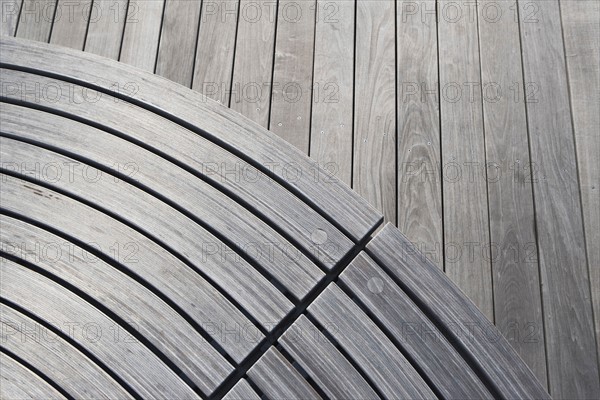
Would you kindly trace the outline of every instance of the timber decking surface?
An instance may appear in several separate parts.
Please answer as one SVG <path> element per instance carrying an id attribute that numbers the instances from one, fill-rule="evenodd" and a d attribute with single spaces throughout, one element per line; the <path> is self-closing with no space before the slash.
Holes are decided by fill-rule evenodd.
<path id="1" fill-rule="evenodd" d="M 478 5 L 445 1 L 313 1 L 301 18 L 293 22 L 294 2 L 261 3 L 262 16 L 255 21 L 249 1 L 194 4 L 179 1 L 93 2 L 108 17 L 89 23 L 77 13 L 74 21 L 57 20 L 52 6 L 61 1 L 2 1 L 2 34 L 61 44 L 118 59 L 183 83 L 222 102 L 292 142 L 322 165 L 323 181 L 332 173 L 361 193 L 457 283 L 498 327 L 555 398 L 598 397 L 598 367 L 600 256 L 597 244 L 600 231 L 598 85 L 599 13 L 596 1 L 481 1 Z M 180 108 L 152 100 L 158 89 L 132 97 L 136 76 L 126 74 L 117 82 L 102 79 L 110 68 L 78 75 L 76 56 L 69 60 L 72 71 L 51 68 L 55 56 L 31 55 L 26 69 L 57 76 L 33 78 L 41 82 L 92 81 L 96 90 L 110 90 L 175 116 Z M 322 267 L 310 254 L 313 216 L 295 219 L 285 226 L 285 199 L 276 213 L 271 204 L 257 213 L 260 219 L 270 218 L 269 228 L 304 249 L 311 261 Z M 375 220 L 361 215 L 354 226 L 353 215 L 343 211 L 327 221 L 342 239 L 361 240 L 358 227 L 375 225 Z M 58 116 L 87 114 L 90 121 L 96 120 L 94 106 L 71 104 L 68 99 L 39 107 L 51 107 Z M 254 209 L 275 196 L 259 189 L 249 194 L 219 177 L 214 179 L 235 193 Z M 212 133 L 215 123 L 196 120 L 190 126 L 173 128 L 170 120 L 162 126 L 195 135 L 195 127 Z M 295 192 L 315 200 L 310 182 L 291 183 Z M 268 152 L 260 151 L 241 161 L 273 162 Z M 303 89 L 299 103 L 282 102 L 280 96 L 293 95 L 298 85 Z M 93 122 L 117 130 L 123 116 Z M 167 142 L 159 151 L 192 166 L 191 161 L 169 151 Z M 330 269 L 343 254 L 326 254 L 324 264 Z M 316 204 L 319 209 L 334 210 L 335 197 Z M 22 107 L 35 102 L 4 92 Z M 178 13 L 190 19 L 190 24 L 172 24 Z M 0 61 L 11 67 L 10 53 L 3 48 Z M 252 142 L 226 139 L 233 148 Z M 23 79 L 2 71 L 3 80 Z M 277 183 L 289 180 L 280 169 Z M 118 103 L 112 111 L 128 114 Z M 183 118 L 189 121 L 194 112 L 191 107 Z M 179 34 L 183 42 L 168 45 Z M 283 150 L 274 162 L 286 159 Z M 234 136 L 241 131 L 228 124 Z M 289 193 L 286 200 L 299 201 Z M 319 190 L 329 186 L 320 181 Z M 280 91 L 285 84 L 291 92 Z"/>

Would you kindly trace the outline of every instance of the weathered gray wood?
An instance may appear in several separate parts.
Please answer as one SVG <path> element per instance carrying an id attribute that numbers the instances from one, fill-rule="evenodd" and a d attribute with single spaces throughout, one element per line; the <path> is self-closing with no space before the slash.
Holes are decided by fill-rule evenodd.
<path id="1" fill-rule="evenodd" d="M 489 16 L 478 19 L 481 51 L 481 82 L 483 90 L 483 102 L 489 206 L 489 217 L 494 294 L 494 308 L 495 324 L 543 384 L 547 387 L 545 344 L 535 228 L 531 166 L 529 155 L 525 102 L 530 100 L 513 94 L 531 90 L 531 84 L 524 85 L 520 49 L 519 26 L 511 16 L 513 4 L 486 0 L 481 3 L 482 10 L 493 8 L 504 17 L 495 16 L 489 10 Z"/>
<path id="2" fill-rule="evenodd" d="M 245 379 L 241 379 L 223 398 L 225 400 L 260 400 L 261 398 L 252 388 L 249 383 Z"/>
<path id="3" fill-rule="evenodd" d="M 279 341 L 283 348 L 290 354 L 329 397 L 336 398 L 353 398 L 370 399 L 379 398 L 375 392 L 344 356 L 335 347 L 305 316 L 301 315 L 294 323 L 282 336 Z"/>
<path id="4" fill-rule="evenodd" d="M 275 347 L 270 347 L 252 367 L 247 374 L 262 392 L 270 398 L 277 399 L 322 399 L 319 395 L 293 366 Z"/>
<path id="5" fill-rule="evenodd" d="M 140 0 L 129 0 L 121 51 L 119 61 L 126 63 L 150 72 L 154 72 L 156 63 L 164 5 L 164 0 L 154 0 L 150 1 Z M 137 80 L 133 80 L 130 82 L 137 82 Z"/>
<path id="6" fill-rule="evenodd" d="M 86 302 L 56 283 L 18 264 L 5 260 L 2 264 L 2 280 L 0 284 L 3 297 L 36 315 L 58 330 L 70 336 L 73 340 L 93 354 L 123 379 L 143 398 L 156 399 L 167 397 L 193 399 L 199 398 L 191 388 L 173 371 L 167 368 L 163 362 L 139 341 L 123 342 L 116 340 L 108 333 L 120 326 Z M 70 323 L 93 326 L 94 332 L 101 332 L 90 341 L 88 335 L 94 335 L 83 328 L 77 333 L 69 327 Z"/>
<path id="7" fill-rule="evenodd" d="M 403 0 L 397 3 L 397 37 L 396 41 L 397 53 L 397 105 L 398 142 L 397 157 L 398 182 L 397 203 L 398 208 L 397 225 L 407 237 L 439 267 L 443 268 L 442 190 L 440 143 L 438 74 L 436 5 L 434 0 L 419 1 Z"/>
<path id="8" fill-rule="evenodd" d="M 225 105 L 229 105 L 237 27 L 238 21 L 239 0 L 224 0 L 219 2 L 206 2 L 202 8 L 197 44 L 192 84 L 192 88 Z"/>
<path id="9" fill-rule="evenodd" d="M 545 319 L 549 384 L 550 393 L 557 398 L 595 398 L 600 394 L 600 383 L 594 329 L 589 277 L 585 249 L 585 241 L 572 121 L 569 98 L 559 5 L 557 0 L 544 1 L 519 2 L 520 20 L 525 81 L 535 82 L 540 89 L 537 93 L 537 102 L 527 102 L 527 115 L 531 146 L 532 163 L 536 165 L 538 179 L 533 183 L 534 190 L 537 234 L 539 249 L 542 291 Z M 528 22 L 532 8 L 538 11 L 537 22 Z"/>
<path id="10" fill-rule="evenodd" d="M 78 50 L 83 50 L 85 41 L 87 28 L 91 11 L 92 0 L 82 0 L 78 1 L 58 0 L 57 5 L 57 9 L 54 17 L 50 40 L 50 43 L 71 48 Z"/>
<path id="11" fill-rule="evenodd" d="M 22 138 L 72 154 L 78 154 L 78 160 L 101 165 L 112 171 L 125 174 L 141 185 L 161 195 L 193 215 L 239 248 L 238 254 L 219 241 L 205 242 L 202 251 L 218 253 L 223 258 L 231 258 L 237 263 L 242 256 L 246 256 L 271 274 L 297 299 L 302 299 L 323 276 L 322 271 L 288 241 L 243 207 L 193 175 L 157 156 L 137 146 L 111 135 L 56 116 L 37 112 L 29 114 L 31 120 L 34 115 L 42 120 L 49 118 L 49 122 L 26 122 L 22 119 L 2 115 L 3 132 L 17 138 Z M 85 174 L 89 177 L 95 168 L 84 167 Z M 55 179 L 40 178 L 50 183 L 58 183 Z M 104 180 L 97 179 L 93 191 Z M 186 229 L 178 227 L 179 233 L 183 233 Z"/>
<path id="12" fill-rule="evenodd" d="M 305 153 L 309 153 L 311 108 L 313 80 L 313 61 L 315 29 L 316 0 L 303 1 L 287 0 L 282 0 L 278 3 L 279 13 L 278 17 L 273 75 L 273 84 L 271 98 L 271 115 L 269 129 Z"/>
<path id="13" fill-rule="evenodd" d="M 39 174 L 35 179 L 83 199 L 131 223 L 141 232 L 146 232 L 171 249 L 181 254 L 199 270 L 203 271 L 265 327 L 272 328 L 274 323 L 282 319 L 293 306 L 276 287 L 230 248 L 190 219 L 147 193 L 127 183 L 84 163 L 32 145 L 2 137 L 0 137 L 2 161 L 5 166 L 24 163 L 59 166 L 70 166 L 72 175 L 66 169 L 62 170 L 59 177 L 51 177 L 45 174 Z M 26 175 L 23 170 L 16 173 L 20 176 Z"/>
<path id="14" fill-rule="evenodd" d="M 379 224 L 381 217 L 369 204 L 349 188 L 331 177 L 297 149 L 230 110 L 193 91 L 184 88 L 165 79 L 141 72 L 126 65 L 85 53 L 45 45 L 41 43 L 29 43 L 25 46 L 15 38 L 0 37 L 0 46 L 5 64 L 46 71 L 90 83 L 112 93 L 117 89 L 122 96 L 130 96 L 140 103 L 171 116 L 177 116 L 178 120 L 188 121 L 188 126 L 201 132 L 208 138 L 231 149 L 239 156 L 256 167 L 266 171 L 281 184 L 324 215 L 352 239 L 358 242 Z M 131 82 L 137 83 L 134 95 L 128 92 Z M 55 59 L 63 60 L 58 66 Z"/>
<path id="15" fill-rule="evenodd" d="M 365 313 L 333 282 L 325 290 L 308 308 L 309 313 L 314 316 L 318 321 L 346 351 L 369 377 L 383 395 L 389 398 L 432 399 L 437 398 L 428 385 L 404 356 Z"/>
<path id="16" fill-rule="evenodd" d="M 450 0 L 441 0 L 438 5 L 446 10 L 443 18 L 439 18 L 438 29 L 439 34 L 440 100 L 442 147 L 443 206 L 444 219 L 445 269 L 448 276 L 465 292 L 490 320 L 494 320 L 489 228 L 488 217 L 488 208 L 482 103 L 480 64 L 478 43 L 477 18 L 473 11 L 473 3 L 470 7 L 458 5 Z"/>
<path id="17" fill-rule="evenodd" d="M 354 53 L 354 2 L 344 1 L 317 0 L 317 16 L 315 34 L 314 67 L 310 154 L 330 175 L 335 176 L 347 185 L 351 185 L 353 133 Z"/>
<path id="18" fill-rule="evenodd" d="M 50 34 L 57 2 L 57 0 L 24 0 L 22 6 L 19 20 L 16 32 L 16 37 L 32 40 L 46 42 L 50 39 Z"/>
<path id="19" fill-rule="evenodd" d="M 42 104 L 58 111 L 70 113 L 75 118 L 83 117 L 114 130 L 127 139 L 145 143 L 177 160 L 213 185 L 224 188 L 237 195 L 253 209 L 257 210 L 262 219 L 269 220 L 296 241 L 320 264 L 330 270 L 352 247 L 352 242 L 311 208 L 275 182 L 268 176 L 223 149 L 191 132 L 154 114 L 136 107 L 123 108 L 118 100 L 92 91 L 86 91 L 88 97 L 94 101 L 71 101 L 66 88 L 59 99 L 42 96 L 36 100 L 31 98 L 37 104 Z M 18 124 L 30 125 L 31 115 L 36 115 L 39 123 L 48 125 L 42 136 L 52 140 L 55 147 L 70 146 L 79 146 L 77 152 L 88 155 L 91 150 L 89 143 L 94 141 L 120 143 L 114 146 L 124 158 L 117 164 L 124 174 L 137 174 L 136 167 L 147 164 L 146 161 L 135 164 L 123 146 L 132 146 L 102 131 L 37 111 L 3 103 L 3 117 L 8 125 L 20 130 Z M 64 83 L 46 78 L 16 74 L 12 71 L 2 70 L 2 77 L 13 83 L 60 85 Z M 192 189 L 204 188 L 203 197 L 210 193 L 222 199 L 214 190 L 192 176 Z M 278 244 L 282 245 L 281 240 L 271 241 L 262 241 L 260 248 L 268 262 L 268 250 Z M 202 207 L 194 197 L 175 195 L 184 203 L 191 203 L 194 208 Z M 55 121 L 77 127 L 55 129 L 49 121 Z M 182 188 L 173 187 L 168 178 L 165 191 L 180 192 Z M 99 152 L 100 156 L 115 157 L 109 145 L 108 150 Z M 16 100 L 20 97 L 17 93 L 9 94 L 10 89 L 3 93 Z M 158 175 L 163 175 L 176 167 L 172 165 Z M 29 132 L 23 131 L 30 139 L 39 140 Z M 291 248 L 288 255 L 297 256 L 295 249 Z M 230 205 L 231 199 L 217 200 Z M 115 161 L 106 162 L 111 168 L 115 166 Z M 244 228 L 235 226 L 226 228 L 226 230 Z M 174 136 L 162 134 L 169 131 Z M 133 153 L 139 153 L 142 149 L 136 149 Z M 184 187 L 191 186 L 189 181 Z M 237 217 L 230 215 L 226 219 Z"/>
<path id="20" fill-rule="evenodd" d="M 238 21 L 234 69 L 231 93 L 229 101 L 230 107 L 265 128 L 269 126 L 270 105 L 272 85 L 272 73 L 277 13 L 277 3 L 272 1 L 240 0 L 240 13 Z"/>
<path id="21" fill-rule="evenodd" d="M 356 11 L 355 80 L 353 189 L 384 214 L 384 221 L 396 223 L 396 167 L 395 162 L 396 134 L 395 41 L 395 4 L 388 1 L 358 0 Z"/>
<path id="22" fill-rule="evenodd" d="M 494 397 L 511 398 L 524 398 L 549 399 L 549 396 L 531 371 L 488 319 L 448 278 L 445 274 L 423 255 L 415 251 L 413 246 L 393 225 L 387 224 L 367 246 L 367 251 L 377 263 L 395 277 L 397 283 L 401 283 L 401 287 L 438 327 L 445 330 L 444 335 L 463 356 L 469 353 L 470 365 L 489 380 L 489 385 L 495 388 Z"/>
<path id="23" fill-rule="evenodd" d="M 165 5 L 162 28 L 155 72 L 159 75 L 191 88 L 194 65 L 196 42 L 198 35 L 198 27 L 200 20 L 200 14 L 202 3 L 200 0 L 193 1 L 185 0 L 168 0 Z"/>
<path id="24" fill-rule="evenodd" d="M 52 400 L 59 399 L 65 399 L 65 397 L 40 377 L 13 359 L 3 353 L 0 353 L 0 396 L 4 399 L 8 400 L 15 399 L 27 400 L 44 399 Z"/>
<path id="25" fill-rule="evenodd" d="M 2 346 L 28 363 L 58 385 L 67 393 L 74 398 L 115 399 L 132 399 L 132 396 L 98 365 L 54 332 L 16 310 L 0 303 L 0 317 L 3 327 Z M 102 334 L 116 340 L 126 340 L 125 331 L 113 330 Z M 79 321 L 65 321 L 72 323 L 73 334 L 81 336 L 83 327 L 74 325 Z M 89 338 L 96 339 L 95 327 L 89 325 Z"/>
<path id="26" fill-rule="evenodd" d="M 600 361 L 600 245 L 600 173 L 600 112 L 600 40 L 600 3 L 592 0 L 584 1 L 564 1 L 560 3 L 571 101 L 579 177 L 579 186 L 581 197 L 586 248 L 593 308 L 594 312 L 598 357 Z"/>
<path id="27" fill-rule="evenodd" d="M 121 45 L 125 22 L 127 18 L 128 0 L 94 0 L 89 22 L 88 27 L 84 50 L 102 56 L 117 60 L 121 51 Z"/>
<path id="28" fill-rule="evenodd" d="M 185 312 L 198 326 L 206 330 L 216 342 L 220 344 L 236 362 L 241 362 L 263 337 L 246 317 L 215 288 L 193 270 L 159 246 L 137 232 L 101 213 L 71 199 L 34 184 L 5 175 L 1 175 L 3 189 L 0 194 L 3 209 L 26 217 L 69 235 L 82 243 L 91 244 L 88 252 L 94 249 L 133 273 L 158 292 L 162 293 Z M 245 335 L 241 335 L 241 329 L 245 329 Z"/>
<path id="29" fill-rule="evenodd" d="M 22 4 L 22 0 L 0 0 L 0 35 L 13 36 L 15 35 L 19 16 Z"/>
<path id="30" fill-rule="evenodd" d="M 210 395 L 219 384 L 233 371 L 233 367 L 188 323 L 178 314 L 148 289 L 99 259 L 91 257 L 92 261 L 87 260 L 85 250 L 41 229 L 10 217 L 0 216 L 0 223 L 3 227 L 0 236 L 3 251 L 33 263 L 38 267 L 78 288 L 106 307 L 129 324 L 184 372 L 189 379 L 206 395 Z M 27 248 L 30 252 L 24 253 Z"/>
<path id="31" fill-rule="evenodd" d="M 492 396 L 476 374 L 440 331 L 429 319 L 373 260 L 366 253 L 361 252 L 344 271 L 340 276 L 340 285 L 344 285 L 369 311 L 373 315 L 373 319 L 385 327 L 396 340 L 404 354 L 411 358 L 426 375 L 442 397 L 451 399 L 470 398 L 477 399 L 492 398 Z M 344 313 L 343 318 L 356 318 Z M 343 329 L 340 334 L 346 333 Z"/>

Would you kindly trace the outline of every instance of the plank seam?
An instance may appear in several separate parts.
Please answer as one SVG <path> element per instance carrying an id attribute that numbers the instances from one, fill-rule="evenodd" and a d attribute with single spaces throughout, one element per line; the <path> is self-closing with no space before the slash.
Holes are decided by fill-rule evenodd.
<path id="1" fill-rule="evenodd" d="M 311 388 L 324 400 L 328 400 L 329 398 L 323 390 L 306 371 L 287 350 L 277 342 L 274 346 L 279 352 L 302 377 Z"/>

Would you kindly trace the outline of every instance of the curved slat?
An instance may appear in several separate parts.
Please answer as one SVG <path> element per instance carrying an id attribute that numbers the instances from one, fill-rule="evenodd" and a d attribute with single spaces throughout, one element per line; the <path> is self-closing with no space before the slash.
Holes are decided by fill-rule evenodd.
<path id="1" fill-rule="evenodd" d="M 357 305 L 353 304 L 351 299 L 343 293 L 338 286 L 332 283 L 308 308 L 309 313 L 313 315 L 317 320 L 361 367 L 384 396 L 391 398 L 397 397 L 412 399 L 434 399 L 436 396 L 413 367 L 393 344 Z"/>
<path id="2" fill-rule="evenodd" d="M 0 398 L 8 400 L 30 400 L 40 399 L 55 400 L 64 399 L 66 398 L 50 385 L 34 373 L 13 359 L 3 353 L 0 353 Z"/>
<path id="3" fill-rule="evenodd" d="M 99 259 L 87 260 L 83 249 L 71 243 L 67 243 L 59 237 L 34 226 L 0 214 L 0 224 L 3 228 L 0 232 L 0 241 L 3 251 L 30 262 L 81 290 L 109 309 L 123 320 L 127 322 L 166 356 L 172 360 L 207 396 L 233 371 L 233 367 L 200 335 L 178 314 L 149 290 Z"/>
<path id="4" fill-rule="evenodd" d="M 223 398 L 223 400 L 261 400 L 261 397 L 254 391 L 250 385 L 245 379 L 241 379 Z"/>
<path id="5" fill-rule="evenodd" d="M 305 316 L 301 315 L 295 322 L 281 337 L 280 344 L 302 367 L 328 396 L 332 398 L 345 398 L 378 399 L 379 397 L 376 393 L 350 363 L 335 347 Z"/>
<path id="6" fill-rule="evenodd" d="M 510 398 L 524 398 L 547 399 L 548 395 L 532 373 L 500 333 L 466 296 L 444 274 L 423 255 L 414 251 L 413 245 L 395 228 L 388 224 L 367 246 L 368 253 L 382 266 L 395 276 L 402 284 L 404 291 L 419 302 L 419 307 L 425 310 L 429 317 L 438 321 L 447 331 L 448 339 L 463 349 L 462 356 L 471 358 L 483 375 L 487 376 L 497 393 L 492 393 L 495 397 Z"/>
<path id="7" fill-rule="evenodd" d="M 131 173 L 131 178 L 144 187 L 149 188 L 188 212 L 237 246 L 244 255 L 264 268 L 298 299 L 303 298 L 324 274 L 305 256 L 263 222 L 235 202 L 191 174 L 161 158 L 130 143 L 86 125 L 47 113 L 26 110 L 12 105 L 5 105 L 2 117 L 2 133 L 50 146 L 57 151 L 75 154 L 78 160 L 109 169 L 111 173 Z M 13 118 L 11 111 L 27 111 L 28 118 Z M 224 243 L 218 246 L 221 256 L 229 255 Z M 95 176 L 90 167 L 83 170 L 90 176 Z M 218 244 L 214 242 L 205 244 L 210 250 Z M 76 183 L 69 179 L 69 187 Z M 94 182 L 94 188 L 98 186 L 100 182 Z M 124 181 L 117 184 L 128 186 Z"/>
<path id="8" fill-rule="evenodd" d="M 3 259 L 1 288 L 3 297 L 36 315 L 71 337 L 111 368 L 141 396 L 148 399 L 174 398 L 181 399 L 191 399 L 200 398 L 186 384 L 155 355 L 140 343 L 132 341 L 125 343 L 113 339 L 108 333 L 116 328 L 116 324 L 89 304 L 50 280 L 13 262 Z M 101 334 L 91 339 L 82 332 L 75 334 L 67 327 L 73 323 L 82 325 L 93 324 L 95 330 Z"/>
<path id="9" fill-rule="evenodd" d="M 356 241 L 361 240 L 380 223 L 381 217 L 369 204 L 337 179 L 321 179 L 328 176 L 326 171 L 319 168 L 295 148 L 231 110 L 226 108 L 198 93 L 180 86 L 163 78 L 144 73 L 132 67 L 86 53 L 82 54 L 73 50 L 53 47 L 40 43 L 27 42 L 27 46 L 23 46 L 23 41 L 3 37 L 0 41 L 0 50 L 3 55 L 1 65 L 27 69 L 65 77 L 105 91 L 114 92 L 115 88 L 127 88 L 132 83 L 136 83 L 136 93 L 127 97 L 179 121 L 185 121 L 186 126 L 193 128 L 215 141 L 237 151 L 242 156 L 264 170 L 269 165 L 275 166 L 272 171 L 274 177 L 319 209 Z M 295 180 L 287 178 L 284 167 L 292 163 L 305 171 L 315 170 L 319 172 L 319 180 L 304 173 Z"/>
<path id="10" fill-rule="evenodd" d="M 340 282 L 350 290 L 396 339 L 403 349 L 426 374 L 443 398 L 458 399 L 492 399 L 491 395 L 479 378 L 438 329 L 392 280 L 377 265 L 369 256 L 362 251 L 344 271 L 340 276 Z"/>
<path id="11" fill-rule="evenodd" d="M 211 272 L 207 274 L 212 278 L 264 326 L 279 321 L 293 305 L 278 290 L 255 269 L 217 239 L 187 217 L 148 194 L 126 183 L 85 164 L 32 145 L 2 137 L 0 141 L 2 144 L 0 152 L 4 165 L 23 163 L 33 165 L 37 162 L 43 165 L 53 165 L 59 168 L 68 166 L 73 172 L 71 176 L 66 168 L 53 182 L 52 186 L 90 201 L 124 218 L 143 230 L 152 234 L 190 260 L 198 269 Z M 225 253 L 211 255 L 207 250 L 208 246 L 215 246 Z M 46 175 L 39 175 L 43 180 Z M 87 176 L 95 178 L 90 180 Z"/>
<path id="12" fill-rule="evenodd" d="M 275 399 L 286 399 L 290 400 L 297 399 L 307 400 L 312 399 L 321 400 L 320 396 L 290 363 L 283 356 L 275 347 L 271 347 L 265 353 L 248 372 L 247 374 L 262 392 L 270 398 Z"/>
<path id="13" fill-rule="evenodd" d="M 56 334 L 23 314 L 3 304 L 0 304 L 0 319 L 4 328 L 2 345 L 8 350 L 28 363 L 62 388 L 67 393 L 74 398 L 113 399 L 133 399 L 131 395 L 110 376 L 96 364 L 74 347 Z"/>
<path id="14" fill-rule="evenodd" d="M 207 330 L 218 343 L 238 362 L 244 359 L 263 335 L 255 329 L 250 321 L 203 278 L 187 266 L 160 247 L 137 232 L 107 216 L 71 199 L 34 184 L 8 176 L 0 174 L 2 185 L 0 196 L 1 206 L 7 210 L 43 223 L 61 232 L 65 232 L 83 243 L 89 244 L 109 258 L 116 259 L 121 265 L 141 278 L 163 293 L 190 316 L 196 324 Z M 240 335 L 241 328 L 253 335 Z"/>

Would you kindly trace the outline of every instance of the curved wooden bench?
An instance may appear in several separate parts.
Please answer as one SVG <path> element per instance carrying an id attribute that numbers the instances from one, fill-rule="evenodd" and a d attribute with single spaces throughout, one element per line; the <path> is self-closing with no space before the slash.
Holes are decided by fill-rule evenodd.
<path id="1" fill-rule="evenodd" d="M 2 108 L 0 115 L 0 232 L 2 332 L 2 378 L 8 386 L 6 398 L 15 395 L 56 397 L 133 398 L 322 399 L 329 398 L 492 399 L 550 398 L 539 383 L 497 330 L 449 280 L 389 224 L 372 238 L 382 219 L 366 202 L 286 143 L 237 114 L 188 89 L 114 61 L 38 43 L 1 38 L 0 93 Z M 18 338 L 32 326 L 40 326 L 57 339 L 50 344 L 39 338 L 19 347 Z M 103 332 L 122 331 L 129 340 L 79 335 L 68 327 L 89 325 Z M 30 389 L 22 387 L 28 376 L 36 385 Z"/>

